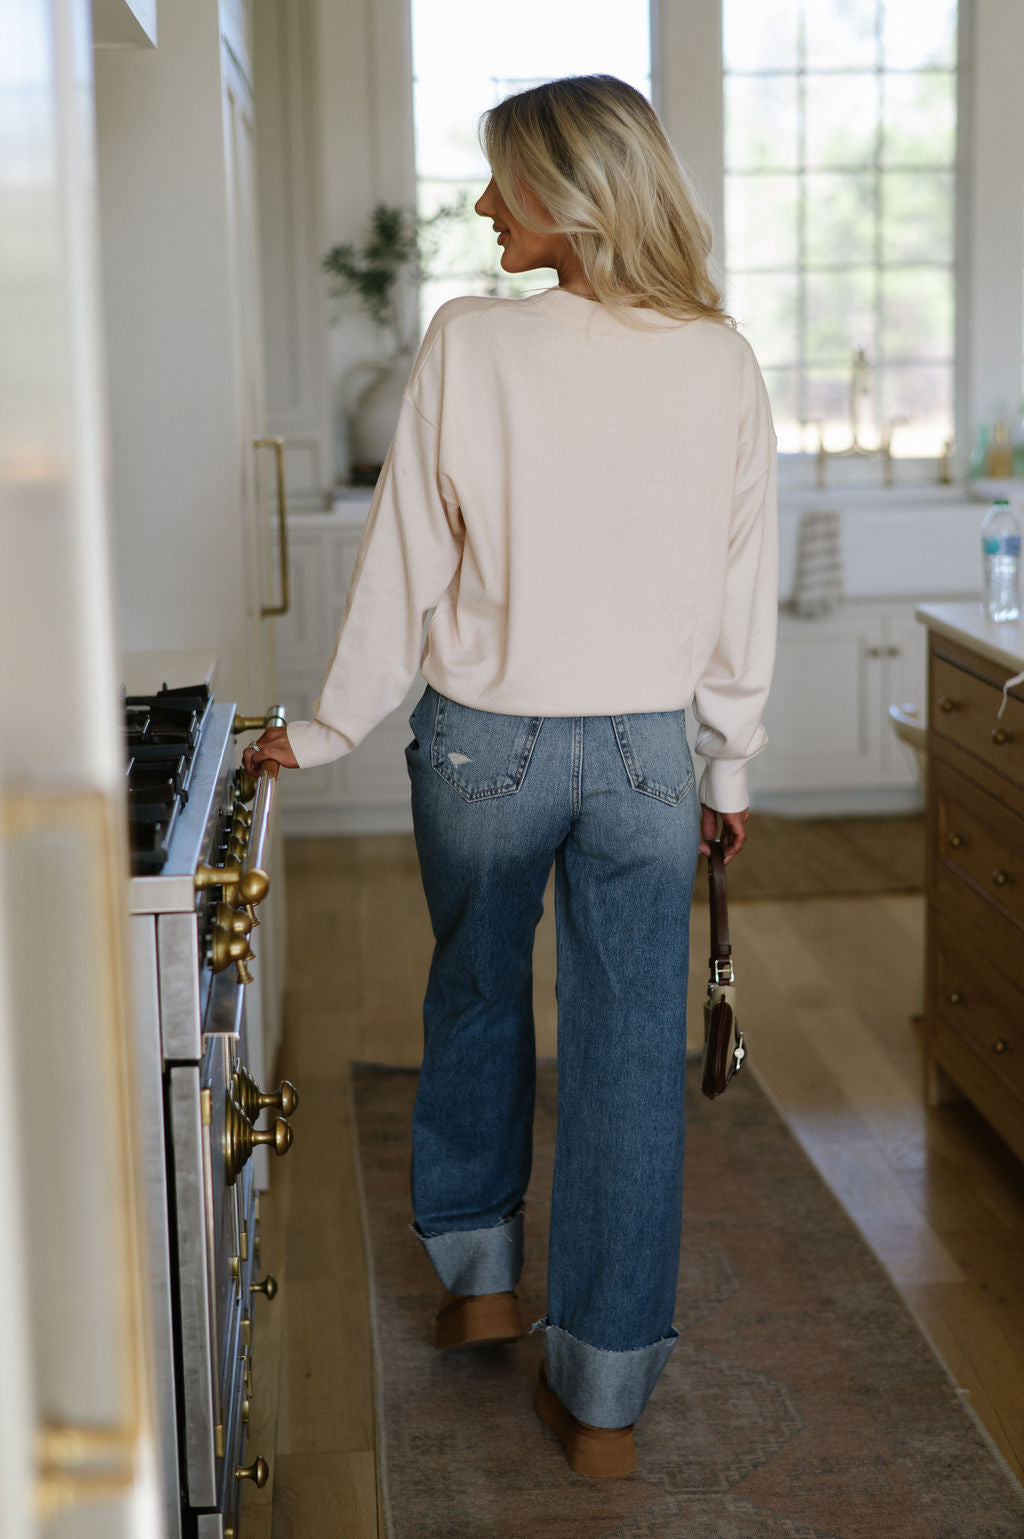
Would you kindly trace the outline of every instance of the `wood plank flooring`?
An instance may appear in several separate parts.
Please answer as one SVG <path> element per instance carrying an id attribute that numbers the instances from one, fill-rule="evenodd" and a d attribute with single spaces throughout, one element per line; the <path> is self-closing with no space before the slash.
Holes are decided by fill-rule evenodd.
<path id="1" fill-rule="evenodd" d="M 1024 1477 L 1024 1315 L 1021 1284 L 1024 1231 L 1023 1168 L 966 1101 L 926 1110 L 912 1018 L 922 1007 L 923 898 L 903 895 L 734 903 L 730 928 L 741 977 L 742 1018 L 762 1081 L 799 1140 L 888 1270 L 1018 1477 Z M 276 1302 L 256 1301 L 255 1390 L 249 1450 L 271 1461 L 272 1479 L 262 1492 L 246 1489 L 242 1539 L 376 1539 L 379 1533 L 366 1272 L 353 1157 L 347 1064 L 352 1059 L 415 1065 L 419 1060 L 420 1012 L 432 942 L 411 836 L 289 842 L 289 1010 L 280 1070 L 300 1086 L 294 1145 L 263 1198 L 261 1262 L 282 1284 Z M 535 951 L 535 1012 L 539 1053 L 555 1052 L 553 893 L 549 887 Z M 704 905 L 697 902 L 692 933 L 691 1028 L 698 1035 L 708 928 Z M 271 1407 L 276 1393 L 279 1411 L 275 1437 Z"/>

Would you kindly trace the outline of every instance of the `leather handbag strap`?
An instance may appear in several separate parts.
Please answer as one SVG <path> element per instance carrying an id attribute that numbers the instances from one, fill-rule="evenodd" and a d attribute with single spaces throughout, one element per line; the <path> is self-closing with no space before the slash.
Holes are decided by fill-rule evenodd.
<path id="1" fill-rule="evenodd" d="M 711 954 L 709 962 L 714 977 L 716 963 L 730 962 L 731 952 L 729 933 L 723 847 L 721 839 L 709 840 L 711 854 L 708 863 L 709 890 L 711 923 Z"/>

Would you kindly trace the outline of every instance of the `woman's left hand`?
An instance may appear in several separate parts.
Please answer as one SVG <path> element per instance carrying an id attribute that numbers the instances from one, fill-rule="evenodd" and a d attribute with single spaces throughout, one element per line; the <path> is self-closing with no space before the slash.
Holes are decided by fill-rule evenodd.
<path id="1" fill-rule="evenodd" d="M 288 740 L 287 728 L 282 726 L 270 726 L 264 730 L 257 742 L 247 746 L 242 752 L 242 766 L 248 773 L 255 774 L 261 765 L 269 761 L 278 763 L 283 767 L 297 769 L 299 766 Z"/>
<path id="2" fill-rule="evenodd" d="M 720 837 L 723 844 L 724 865 L 728 864 L 741 850 L 747 838 L 746 825 L 749 818 L 749 808 L 737 813 L 721 813 L 701 803 L 701 840 L 698 851 L 705 856 L 710 857 L 709 841 Z M 719 817 L 722 823 L 721 834 L 718 830 Z"/>

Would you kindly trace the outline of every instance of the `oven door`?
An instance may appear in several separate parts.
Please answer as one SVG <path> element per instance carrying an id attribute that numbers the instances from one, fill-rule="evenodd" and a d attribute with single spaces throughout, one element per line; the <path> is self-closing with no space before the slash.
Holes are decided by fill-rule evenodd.
<path id="1" fill-rule="evenodd" d="M 216 1034 L 206 1039 L 202 1066 L 186 1065 L 169 1069 L 169 1109 L 172 1140 L 178 1259 L 181 1357 L 182 1437 L 188 1499 L 192 1506 L 216 1506 L 225 1451 L 230 1369 L 238 1329 L 241 1280 L 238 1207 L 228 1176 L 225 1152 L 229 1089 L 234 1060 L 233 1037 Z"/>

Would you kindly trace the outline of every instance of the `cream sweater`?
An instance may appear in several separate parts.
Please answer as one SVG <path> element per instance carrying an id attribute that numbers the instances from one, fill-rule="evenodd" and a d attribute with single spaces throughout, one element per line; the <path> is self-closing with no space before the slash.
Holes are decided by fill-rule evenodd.
<path id="1" fill-rule="evenodd" d="M 291 723 L 287 733 L 300 767 L 320 765 L 351 751 L 405 696 L 419 668 L 436 690 L 465 705 L 491 712 L 536 716 L 612 715 L 694 708 L 700 724 L 696 747 L 705 762 L 699 798 L 722 812 L 747 806 L 746 764 L 767 742 L 761 721 L 773 665 L 778 592 L 774 429 L 763 381 L 749 345 L 729 325 L 701 320 L 681 324 L 653 310 L 637 309 L 642 331 L 615 320 L 605 306 L 556 287 L 519 301 L 470 297 L 448 301 L 435 315 L 415 361 L 391 448 L 372 501 L 335 647 L 313 722 Z"/>

